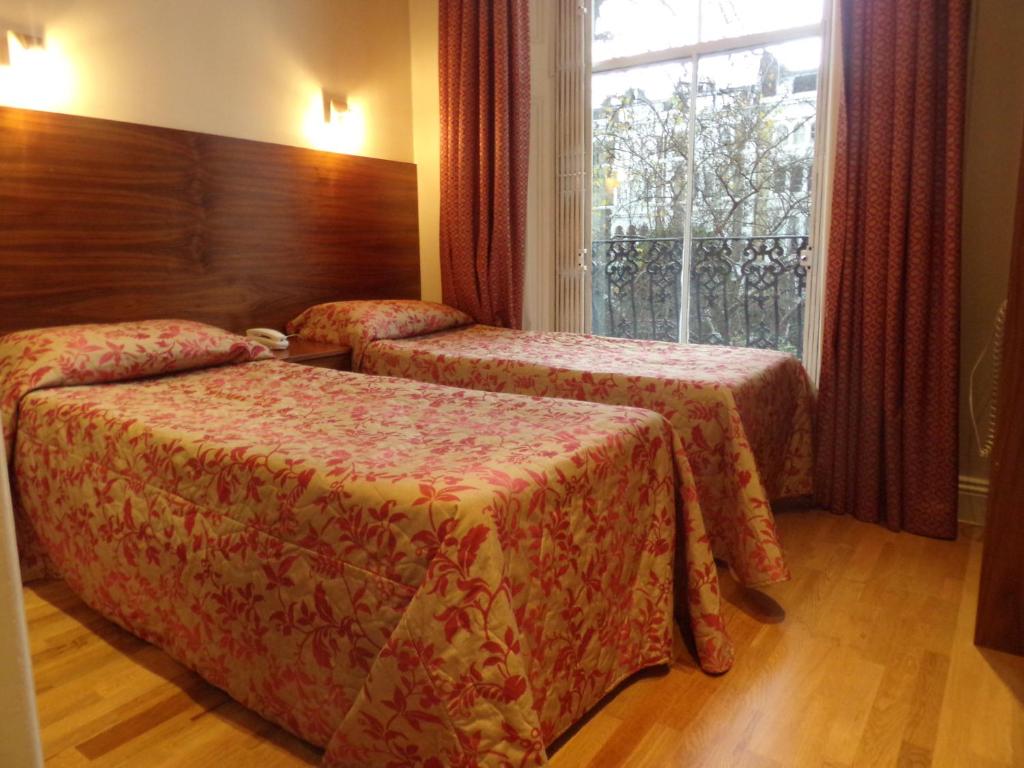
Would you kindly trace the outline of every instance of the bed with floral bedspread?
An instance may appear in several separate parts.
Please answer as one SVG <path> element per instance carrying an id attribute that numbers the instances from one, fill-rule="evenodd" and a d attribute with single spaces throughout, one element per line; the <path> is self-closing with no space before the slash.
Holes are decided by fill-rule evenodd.
<path id="1" fill-rule="evenodd" d="M 671 661 L 673 613 L 685 617 L 705 671 L 728 670 L 733 652 L 720 618 L 717 576 L 685 453 L 667 420 L 646 410 L 472 391 L 270 361 L 238 337 L 192 323 L 164 321 L 112 326 L 82 326 L 12 334 L 0 340 L 0 410 L 13 464 L 20 546 L 27 566 L 47 560 L 87 603 L 141 637 L 155 643 L 248 706 L 325 749 L 325 764 L 351 766 L 543 765 L 546 746 L 619 683 L 638 669 Z"/>
<path id="2" fill-rule="evenodd" d="M 406 300 L 334 302 L 311 307 L 290 323 L 289 330 L 305 338 L 343 344 L 353 348 L 353 370 L 488 391 L 537 395 L 653 409 L 668 418 L 682 442 L 691 466 L 715 555 L 727 561 L 738 578 L 750 587 L 786 580 L 789 574 L 776 533 L 771 507 L 772 500 L 807 496 L 811 492 L 813 396 L 808 378 L 798 359 L 776 351 L 621 339 L 577 334 L 520 331 L 476 324 L 465 314 L 445 305 Z"/>

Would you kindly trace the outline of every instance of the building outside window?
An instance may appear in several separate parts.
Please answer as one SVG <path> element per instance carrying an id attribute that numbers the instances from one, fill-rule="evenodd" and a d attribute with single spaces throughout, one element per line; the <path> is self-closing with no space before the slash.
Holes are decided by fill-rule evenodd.
<path id="1" fill-rule="evenodd" d="M 593 0 L 591 49 L 592 171 L 591 275 L 593 332 L 614 336 L 775 348 L 801 355 L 806 298 L 807 259 L 812 231 L 812 203 L 822 47 L 822 0 Z"/>

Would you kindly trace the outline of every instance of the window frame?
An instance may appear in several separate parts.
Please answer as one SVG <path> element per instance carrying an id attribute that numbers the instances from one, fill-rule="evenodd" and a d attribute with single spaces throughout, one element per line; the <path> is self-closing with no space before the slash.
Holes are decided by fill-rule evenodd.
<path id="1" fill-rule="evenodd" d="M 816 383 L 820 354 L 824 273 L 823 266 L 825 249 L 819 242 L 819 236 L 828 229 L 823 220 L 829 205 L 830 184 L 821 184 L 825 154 L 833 149 L 827 145 L 833 133 L 828 123 L 832 115 L 829 98 L 834 87 L 830 70 L 835 35 L 833 29 L 833 0 L 823 0 L 822 19 L 816 23 L 732 37 L 589 62 L 588 91 L 595 75 L 646 66 L 676 62 L 689 62 L 691 66 L 691 93 L 697 92 L 700 57 L 725 54 L 815 37 L 821 39 L 821 57 L 819 62 L 812 172 L 805 181 L 813 186 L 807 248 L 802 261 L 808 272 L 804 303 L 803 360 Z M 690 126 L 687 178 L 689 189 L 683 246 L 685 255 L 691 254 L 694 186 L 694 159 L 695 141 L 694 118 L 695 100 L 691 100 L 688 121 Z M 688 263 L 682 271 L 679 326 L 682 343 L 689 343 L 690 268 Z M 586 273 L 592 274 L 592 252 L 588 237 Z M 591 317 L 587 312 L 586 332 L 592 332 Z"/>
<path id="2" fill-rule="evenodd" d="M 809 25 L 805 25 L 699 43 L 592 62 L 590 73 L 594 74 L 662 63 L 686 60 L 692 60 L 696 57 L 733 52 L 789 42 L 793 40 L 811 37 L 824 37 L 824 21 Z"/>

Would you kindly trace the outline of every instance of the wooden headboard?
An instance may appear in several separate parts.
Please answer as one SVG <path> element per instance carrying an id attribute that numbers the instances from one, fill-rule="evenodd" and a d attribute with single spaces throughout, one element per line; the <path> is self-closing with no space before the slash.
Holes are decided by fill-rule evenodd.
<path id="1" fill-rule="evenodd" d="M 346 298 L 419 298 L 419 261 L 415 165 L 118 122 L 0 107 L 0 333 L 37 326 L 166 317 L 196 319 L 237 331 L 253 326 L 278 327 L 311 303 Z"/>

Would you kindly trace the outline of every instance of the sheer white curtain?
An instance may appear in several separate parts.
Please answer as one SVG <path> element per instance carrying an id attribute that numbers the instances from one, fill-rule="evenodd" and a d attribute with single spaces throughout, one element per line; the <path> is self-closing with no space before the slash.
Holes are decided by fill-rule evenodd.
<path id="1" fill-rule="evenodd" d="M 589 330 L 590 304 L 590 284 L 587 273 L 590 232 L 590 166 L 589 49 L 591 33 L 590 0 L 531 0 L 531 107 L 532 111 L 524 314 L 525 329 L 584 332 Z"/>
<path id="2" fill-rule="evenodd" d="M 808 281 L 804 335 L 804 364 L 813 383 L 817 386 L 820 374 L 825 282 L 828 260 L 828 244 L 831 218 L 830 213 L 833 188 L 839 113 L 843 85 L 841 15 L 839 11 L 840 0 L 826 0 L 823 47 L 822 80 L 826 86 L 819 91 L 818 123 L 821 131 L 814 165 L 815 173 L 811 240 L 814 249 Z"/>

